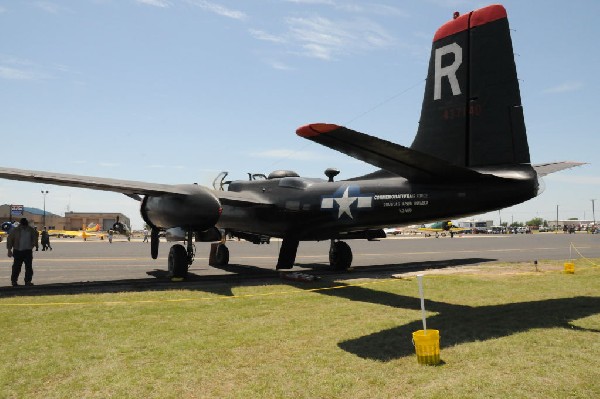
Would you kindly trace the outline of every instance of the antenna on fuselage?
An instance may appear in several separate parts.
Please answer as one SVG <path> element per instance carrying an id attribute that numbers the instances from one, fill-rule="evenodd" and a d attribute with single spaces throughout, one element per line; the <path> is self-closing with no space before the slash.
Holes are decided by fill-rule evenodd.
<path id="1" fill-rule="evenodd" d="M 334 177 L 338 175 L 341 172 L 337 169 L 333 168 L 327 168 L 324 173 L 328 178 L 328 182 L 332 182 L 334 181 Z"/>

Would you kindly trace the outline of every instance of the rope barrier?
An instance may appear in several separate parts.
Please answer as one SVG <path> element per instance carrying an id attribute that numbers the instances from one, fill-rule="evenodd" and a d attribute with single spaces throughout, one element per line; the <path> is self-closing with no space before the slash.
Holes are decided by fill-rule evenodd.
<path id="1" fill-rule="evenodd" d="M 581 258 L 589 263 L 590 263 L 591 266 L 589 267 L 597 268 L 595 267 L 600 267 L 600 265 L 599 265 L 595 263 L 591 260 L 583 255 L 575 245 L 571 242 L 570 245 L 570 252 L 572 248 Z M 573 259 L 571 252 L 570 254 L 570 259 Z"/>

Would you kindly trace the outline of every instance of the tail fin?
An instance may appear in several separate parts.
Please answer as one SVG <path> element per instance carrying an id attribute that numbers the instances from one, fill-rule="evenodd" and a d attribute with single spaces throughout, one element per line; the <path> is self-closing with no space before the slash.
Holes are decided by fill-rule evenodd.
<path id="1" fill-rule="evenodd" d="M 434 37 L 419 128 L 411 148 L 442 159 L 456 165 L 470 167 L 530 163 L 529 153 L 512 45 L 506 11 L 501 5 L 492 5 L 457 17 L 440 27 Z"/>

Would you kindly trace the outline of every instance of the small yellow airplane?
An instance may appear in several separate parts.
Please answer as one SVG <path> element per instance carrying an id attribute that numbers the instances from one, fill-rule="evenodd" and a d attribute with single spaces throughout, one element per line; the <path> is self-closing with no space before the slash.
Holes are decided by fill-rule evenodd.
<path id="1" fill-rule="evenodd" d="M 452 238 L 456 234 L 469 231 L 471 228 L 462 228 L 453 226 L 452 221 L 445 221 L 443 222 L 438 222 L 434 223 L 429 226 L 420 228 L 417 230 L 428 233 L 435 233 L 436 237 L 440 235 L 445 236 L 448 232 Z"/>
<path id="2" fill-rule="evenodd" d="M 70 238 L 81 237 L 85 240 L 89 237 L 95 237 L 100 229 L 100 225 L 92 223 L 87 226 L 83 225 L 81 230 L 76 231 L 74 230 L 48 230 L 49 235 L 52 236 Z"/>

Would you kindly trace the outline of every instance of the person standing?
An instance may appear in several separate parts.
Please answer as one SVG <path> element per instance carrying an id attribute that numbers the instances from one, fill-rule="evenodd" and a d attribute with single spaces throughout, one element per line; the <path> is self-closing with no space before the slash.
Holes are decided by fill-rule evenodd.
<path id="1" fill-rule="evenodd" d="M 52 250 L 52 248 L 50 244 L 50 237 L 46 227 L 44 227 L 43 232 L 42 230 L 41 237 L 42 251 L 48 250 Z"/>
<path id="2" fill-rule="evenodd" d="M 148 230 L 146 227 L 143 232 L 143 242 L 149 242 L 148 238 L 149 234 Z"/>
<path id="3" fill-rule="evenodd" d="M 18 286 L 18 278 L 20 274 L 23 263 L 25 264 L 25 285 L 29 286 L 33 285 L 32 281 L 33 273 L 33 256 L 32 252 L 33 248 L 38 246 L 38 234 L 36 230 L 30 226 L 26 218 L 22 218 L 18 227 L 14 228 L 9 235 L 7 241 L 8 257 L 14 257 L 12 268 L 11 280 L 12 286 Z"/>

